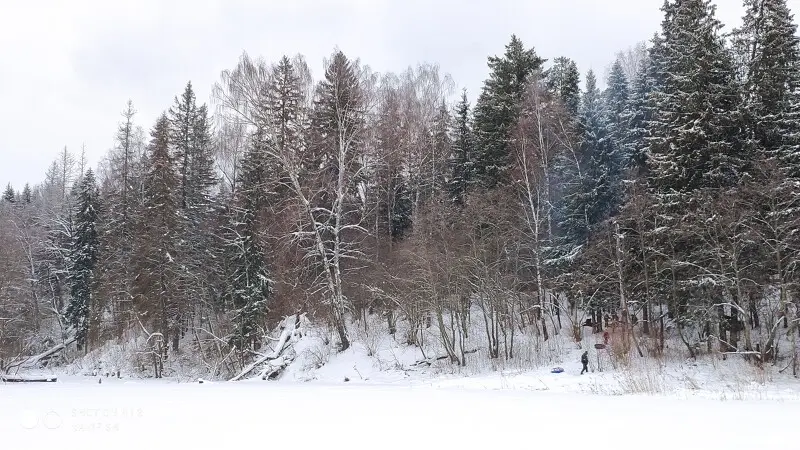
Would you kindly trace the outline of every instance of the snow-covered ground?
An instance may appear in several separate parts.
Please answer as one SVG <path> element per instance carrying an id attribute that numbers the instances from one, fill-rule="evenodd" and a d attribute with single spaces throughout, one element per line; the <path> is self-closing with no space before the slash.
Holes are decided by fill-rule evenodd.
<path id="1" fill-rule="evenodd" d="M 213 383 L 185 383 L 104 379 L 100 385 L 94 377 L 67 377 L 56 383 L 0 385 L 0 443 L 7 449 L 197 449 L 234 448 L 355 449 L 544 448 L 563 449 L 790 448 L 797 442 L 796 426 L 800 411 L 800 400 L 768 400 L 724 401 L 698 398 L 684 399 L 644 396 L 603 396 L 518 389 L 492 389 L 478 381 L 448 386 L 385 384 L 266 383 L 254 381 Z"/>
<path id="2" fill-rule="evenodd" d="M 669 351 L 663 358 L 615 357 L 593 346 L 596 336 L 587 335 L 580 345 L 563 333 L 545 341 L 522 339 L 512 360 L 489 359 L 479 333 L 473 334 L 466 368 L 435 358 L 442 355 L 432 332 L 425 350 L 405 344 L 401 336 L 353 331 L 355 339 L 350 349 L 337 353 L 321 331 L 307 325 L 301 338 L 292 341 L 291 362 L 277 381 L 262 381 L 256 369 L 244 381 L 197 381 L 210 371 L 191 352 L 179 353 L 171 362 L 172 376 L 156 380 L 137 370 L 136 343 L 111 344 L 62 366 L 26 371 L 26 375 L 58 376 L 57 383 L 0 383 L 0 449 L 134 449 L 292 448 L 399 449 L 502 448 L 609 449 L 740 448 L 797 447 L 796 421 L 800 414 L 800 382 L 781 367 L 768 365 L 761 369 L 738 358 L 710 354 L 688 361 L 680 345 L 668 342 Z M 591 372 L 580 376 L 583 347 L 589 350 Z M 123 378 L 106 377 L 119 369 Z M 553 366 L 565 369 L 562 373 L 550 373 Z"/>

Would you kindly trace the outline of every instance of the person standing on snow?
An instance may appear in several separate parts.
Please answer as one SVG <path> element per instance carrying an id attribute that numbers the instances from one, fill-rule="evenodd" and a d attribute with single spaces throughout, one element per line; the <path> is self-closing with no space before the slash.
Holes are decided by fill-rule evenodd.
<path id="1" fill-rule="evenodd" d="M 589 360 L 588 357 L 588 351 L 586 351 L 582 354 L 581 358 L 581 362 L 583 367 L 581 374 L 582 376 L 585 372 L 589 372 L 588 365 Z"/>

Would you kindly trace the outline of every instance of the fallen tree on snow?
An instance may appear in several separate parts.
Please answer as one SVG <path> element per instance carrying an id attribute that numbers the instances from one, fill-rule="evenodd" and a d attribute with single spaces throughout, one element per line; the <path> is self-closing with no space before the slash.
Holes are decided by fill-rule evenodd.
<path id="1" fill-rule="evenodd" d="M 76 341 L 76 337 L 70 337 L 63 342 L 37 355 L 31 356 L 10 364 L 6 368 L 6 373 L 9 373 L 13 369 L 33 368 L 39 365 L 40 363 L 49 361 L 49 359 L 55 356 L 60 352 L 66 349 L 68 346 Z"/>
<path id="2" fill-rule="evenodd" d="M 246 367 L 236 376 L 228 381 L 238 381 L 242 379 L 259 367 L 264 366 L 259 375 L 264 380 L 277 378 L 283 370 L 294 358 L 293 344 L 300 335 L 300 314 L 284 318 L 279 327 L 282 331 L 275 347 L 271 353 L 262 356 Z"/>
<path id="3" fill-rule="evenodd" d="M 12 382 L 56 382 L 58 377 L 46 377 L 28 376 L 4 375 L 0 374 L 0 381 L 9 383 Z"/>
<path id="4" fill-rule="evenodd" d="M 442 360 L 446 360 L 451 357 L 448 355 L 444 355 L 440 356 L 437 356 L 419 360 L 412 364 L 411 367 L 427 366 L 431 366 L 434 362 Z M 470 350 L 465 350 L 462 354 L 473 354 L 478 352 L 478 348 Z"/>

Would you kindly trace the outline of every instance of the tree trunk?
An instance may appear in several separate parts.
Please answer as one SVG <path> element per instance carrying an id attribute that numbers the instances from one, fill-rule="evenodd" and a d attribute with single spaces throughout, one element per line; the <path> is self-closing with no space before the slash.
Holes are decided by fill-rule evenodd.
<path id="1" fill-rule="evenodd" d="M 731 350 L 727 342 L 730 342 L 727 333 L 726 321 L 725 316 L 725 307 L 721 305 L 717 307 L 717 308 L 719 343 L 719 348 L 720 352 L 726 352 Z"/>
<path id="2" fill-rule="evenodd" d="M 797 344 L 798 332 L 800 332 L 800 323 L 797 321 L 800 320 L 800 310 L 795 312 L 795 320 L 789 333 L 791 333 L 792 337 L 792 371 L 794 377 L 798 377 L 798 349 Z"/>
<path id="3" fill-rule="evenodd" d="M 691 358 L 694 359 L 697 357 L 696 353 L 690 342 L 686 339 L 681 325 L 679 323 L 676 328 L 677 328 L 679 336 L 681 340 L 684 344 L 688 350 Z"/>
<path id="4" fill-rule="evenodd" d="M 749 294 L 749 304 L 750 320 L 750 324 L 752 329 L 756 329 L 760 328 L 760 319 L 758 313 L 756 302 L 756 297 L 755 292 L 750 291 Z"/>
<path id="5" fill-rule="evenodd" d="M 390 335 L 394 336 L 396 332 L 396 324 L 394 312 L 392 309 L 388 309 L 386 313 L 387 320 L 388 332 Z"/>

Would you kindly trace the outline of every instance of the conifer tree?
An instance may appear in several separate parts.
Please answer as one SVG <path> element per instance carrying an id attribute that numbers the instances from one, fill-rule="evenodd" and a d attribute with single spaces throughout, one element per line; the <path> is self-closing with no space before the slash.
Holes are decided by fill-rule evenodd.
<path id="1" fill-rule="evenodd" d="M 191 196 L 193 138 L 197 108 L 195 102 L 195 95 L 191 83 L 188 82 L 180 98 L 176 97 L 173 105 L 169 111 L 170 133 L 170 142 L 173 150 L 171 156 L 176 162 L 180 180 L 180 209 L 186 209 L 189 201 L 187 197 Z"/>
<path id="2" fill-rule="evenodd" d="M 120 336 L 132 317 L 133 259 L 137 220 L 137 215 L 142 209 L 146 160 L 145 139 L 143 130 L 135 124 L 136 111 L 130 99 L 121 113 L 122 119 L 118 124 L 114 147 L 110 152 L 108 158 L 108 171 L 103 181 L 105 185 L 101 191 L 104 206 L 103 229 L 100 240 L 102 249 L 97 273 L 99 294 L 93 306 L 98 311 L 107 311 L 111 313 L 111 326 L 116 336 Z"/>
<path id="3" fill-rule="evenodd" d="M 450 132 L 452 128 L 452 118 L 448 107 L 443 99 L 439 106 L 438 112 L 434 118 L 431 125 L 432 153 L 427 159 L 424 177 L 428 179 L 426 182 L 422 183 L 424 193 L 420 196 L 423 203 L 427 200 L 444 192 L 446 187 L 449 176 L 447 172 L 448 166 L 448 159 L 452 152 L 452 138 Z"/>
<path id="4" fill-rule="evenodd" d="M 738 136 L 740 124 L 738 94 L 731 57 L 719 33 L 721 25 L 714 15 L 714 9 L 709 0 L 666 1 L 662 9 L 666 13 L 662 27 L 663 47 L 659 56 L 661 85 L 655 96 L 657 111 L 654 121 L 654 129 L 650 139 L 651 159 L 651 185 L 664 192 L 686 192 L 705 187 L 720 187 L 734 184 L 738 181 L 746 159 Z"/>
<path id="5" fill-rule="evenodd" d="M 633 170 L 635 176 L 644 175 L 647 166 L 646 161 L 647 142 L 646 141 L 648 120 L 650 116 L 647 108 L 651 87 L 648 71 L 649 61 L 645 61 L 639 68 L 635 78 L 631 84 L 631 91 L 623 115 L 623 123 L 627 124 L 622 134 L 622 155 L 625 167 Z"/>
<path id="6" fill-rule="evenodd" d="M 79 349 L 84 349 L 87 342 L 89 326 L 92 319 L 90 315 L 95 291 L 95 270 L 98 259 L 99 245 L 98 229 L 99 207 L 99 194 L 94 174 L 89 168 L 80 183 L 76 200 L 74 218 L 74 229 L 69 257 L 68 280 L 70 287 L 70 301 L 65 312 L 65 316 L 75 331 L 76 341 Z"/>
<path id="7" fill-rule="evenodd" d="M 580 116 L 581 144 L 576 155 L 566 154 L 562 155 L 559 167 L 565 186 L 558 213 L 561 245 L 560 256 L 574 257 L 576 251 L 585 244 L 592 230 L 603 221 L 615 214 L 621 200 L 621 163 L 617 149 L 612 139 L 606 113 L 594 73 L 589 71 L 586 77 L 586 90 L 582 97 Z"/>
<path id="8" fill-rule="evenodd" d="M 191 154 L 191 166 L 189 172 L 191 176 L 191 189 L 187 196 L 187 206 L 189 219 L 199 226 L 205 219 L 212 207 L 213 197 L 213 190 L 219 181 L 214 167 L 214 140 L 211 128 L 211 120 L 208 114 L 207 105 L 203 104 L 196 108 L 192 124 L 192 138 L 190 150 Z"/>
<path id="9" fill-rule="evenodd" d="M 16 193 L 11 183 L 8 183 L 6 188 L 3 194 L 3 200 L 9 203 L 15 203 L 16 201 Z"/>
<path id="10" fill-rule="evenodd" d="M 580 75 L 575 61 L 565 57 L 559 57 L 554 60 L 554 66 L 547 70 L 546 77 L 546 84 L 549 90 L 554 94 L 562 101 L 569 117 L 573 118 L 577 118 L 580 104 Z"/>
<path id="11" fill-rule="evenodd" d="M 29 183 L 26 183 L 24 187 L 21 195 L 22 199 L 23 204 L 30 204 L 32 201 L 32 194 L 31 189 Z"/>
<path id="12" fill-rule="evenodd" d="M 254 136 L 250 147 L 244 157 L 238 183 L 236 211 L 233 216 L 232 232 L 228 251 L 232 258 L 233 271 L 230 285 L 233 308 L 233 321 L 235 329 L 230 342 L 241 352 L 254 348 L 260 335 L 263 320 L 267 312 L 272 291 L 272 287 L 261 242 L 257 218 L 266 201 L 266 160 L 264 131 L 259 130 Z"/>
<path id="13" fill-rule="evenodd" d="M 710 220 L 717 217 L 707 205 L 713 204 L 726 189 L 740 183 L 749 163 L 742 137 L 741 103 L 731 54 L 720 35 L 721 25 L 709 0 L 669 0 L 663 6 L 662 38 L 651 54 L 655 88 L 650 92 L 652 113 L 647 139 L 649 143 L 647 181 L 655 202 L 652 207 L 658 227 L 649 232 L 658 260 L 653 262 L 660 266 L 658 284 L 663 286 L 669 308 L 678 322 L 680 332 L 708 321 L 708 312 L 712 310 L 709 296 L 700 293 L 717 289 L 700 268 L 709 267 L 709 261 L 714 261 L 713 249 L 703 243 L 701 238 Z"/>
<path id="14" fill-rule="evenodd" d="M 452 152 L 449 160 L 450 166 L 449 196 L 451 201 L 458 205 L 463 205 L 470 186 L 473 181 L 474 137 L 473 137 L 470 114 L 470 106 L 467 96 L 466 90 L 464 90 L 455 108 L 455 118 L 452 131 L 453 139 Z"/>
<path id="15" fill-rule="evenodd" d="M 608 85 L 604 93 L 605 110 L 607 117 L 609 129 L 609 136 L 615 146 L 622 150 L 624 143 L 626 134 L 629 129 L 629 125 L 626 119 L 626 112 L 628 108 L 629 98 L 629 85 L 621 63 L 618 59 L 612 66 L 609 76 Z"/>
<path id="16" fill-rule="evenodd" d="M 746 10 L 742 26 L 733 32 L 733 44 L 744 67 L 743 80 L 744 106 L 750 139 L 758 155 L 765 158 L 778 158 L 791 177 L 800 177 L 800 39 L 797 35 L 797 27 L 785 0 L 744 0 Z"/>
<path id="17" fill-rule="evenodd" d="M 488 64 L 491 72 L 476 103 L 474 114 L 474 131 L 476 139 L 476 157 L 474 163 L 476 180 L 485 188 L 490 189 L 510 182 L 509 172 L 512 162 L 510 147 L 510 138 L 513 127 L 518 119 L 520 107 L 531 75 L 539 71 L 545 60 L 539 57 L 532 48 L 527 50 L 520 39 L 513 34 L 510 43 L 506 45 L 506 52 L 502 57 L 495 56 L 489 57 Z"/>
<path id="18" fill-rule="evenodd" d="M 181 235 L 180 200 L 180 180 L 175 169 L 175 162 L 169 151 L 170 143 L 169 139 L 170 123 L 166 114 L 161 114 L 152 131 L 144 185 L 144 202 L 138 216 L 136 243 L 134 292 L 137 312 L 148 320 L 163 337 L 165 343 L 172 341 L 174 349 L 181 330 L 179 319 L 179 282 L 181 273 L 178 250 L 178 242 Z"/>
<path id="19" fill-rule="evenodd" d="M 295 65 L 287 56 L 283 56 L 272 71 L 267 94 L 265 122 L 262 126 L 271 130 L 275 147 L 278 154 L 289 156 L 293 159 L 298 156 L 305 146 L 306 116 L 300 73 Z M 271 191 L 275 193 L 278 201 L 287 196 L 290 183 L 283 167 L 275 158 L 268 157 L 265 168 L 270 175 Z"/>
<path id="20" fill-rule="evenodd" d="M 181 97 L 175 99 L 173 107 L 169 110 L 170 132 L 170 145 L 180 181 L 179 192 L 182 236 L 180 240 L 181 265 L 184 269 L 179 289 L 183 298 L 179 304 L 178 321 L 182 323 L 188 320 L 196 308 L 198 301 L 206 297 L 206 284 L 200 281 L 208 278 L 204 272 L 210 270 L 207 250 L 210 240 L 210 234 L 207 225 L 212 209 L 213 189 L 217 182 L 216 175 L 214 170 L 213 139 L 206 105 L 197 106 L 191 82 L 188 82 Z M 176 339 L 172 345 L 178 344 Z"/>

